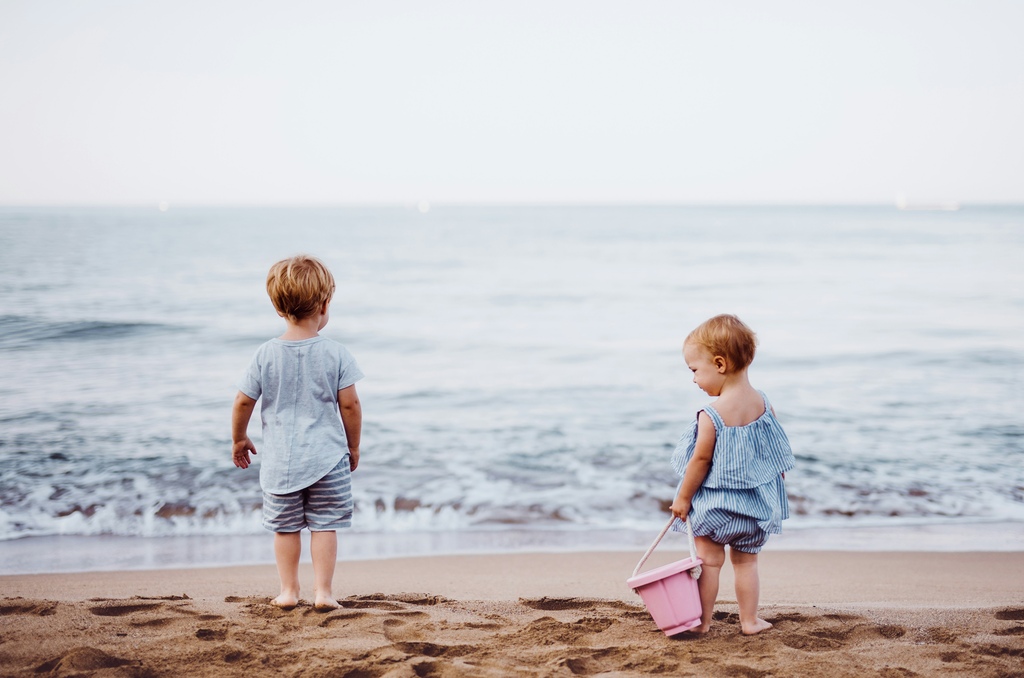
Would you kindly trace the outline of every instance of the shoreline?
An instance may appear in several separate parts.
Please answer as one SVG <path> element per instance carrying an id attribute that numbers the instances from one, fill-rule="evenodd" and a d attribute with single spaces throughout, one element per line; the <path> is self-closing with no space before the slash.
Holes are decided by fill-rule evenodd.
<path id="1" fill-rule="evenodd" d="M 776 551 L 761 554 L 761 615 L 775 627 L 753 637 L 739 635 L 731 567 L 724 567 L 713 627 L 707 637 L 664 636 L 626 582 L 640 554 L 625 551 L 412 557 L 339 562 L 334 582 L 341 609 L 319 614 L 309 604 L 313 574 L 309 564 L 300 565 L 303 603 L 287 612 L 268 604 L 278 585 L 274 565 L 0 576 L 0 662 L 4 675 L 191 675 L 202 676 L 325 675 L 390 677 L 449 676 L 699 675 L 704 676 L 766 675 L 903 676 L 954 673 L 979 676 L 1015 675 L 1024 650 L 1024 552 Z M 658 549 L 644 570 L 680 558 L 679 551 Z"/>
<path id="2" fill-rule="evenodd" d="M 1024 605 L 1024 552 L 824 551 L 763 551 L 759 560 L 763 601 L 770 604 L 942 608 L 984 608 L 1005 605 Z M 428 591 L 433 595 L 472 600 L 504 600 L 510 597 L 587 597 L 625 601 L 639 601 L 625 583 L 640 555 L 622 551 L 581 551 L 575 552 L 442 555 L 339 561 L 334 581 L 337 596 Z M 276 567 L 271 564 L 233 566 L 9 575 L 0 576 L 4 597 L 45 597 L 50 590 L 62 600 L 81 601 L 99 597 L 187 594 L 191 599 L 205 599 L 214 604 L 222 597 L 276 595 Z M 675 549 L 657 549 L 643 568 L 644 572 L 688 555 Z M 728 562 L 722 571 L 719 601 L 732 601 L 732 571 Z M 300 566 L 304 587 L 310 587 L 312 566 L 304 562 Z"/>
<path id="3" fill-rule="evenodd" d="M 0 575 L 144 570 L 274 564 L 270 533 L 254 535 L 142 537 L 98 536 L 64 536 L 30 537 L 0 542 Z M 339 532 L 339 562 L 415 557 L 527 553 L 572 553 L 584 551 L 635 552 L 638 559 L 656 534 L 631 530 L 507 530 L 397 533 Z M 771 538 L 764 551 L 919 552 L 1024 552 L 1024 522 L 978 522 L 974 523 L 789 528 Z M 685 549 L 685 540 L 678 535 L 669 534 L 660 549 Z M 303 532 L 303 562 L 308 562 L 308 532 Z"/>

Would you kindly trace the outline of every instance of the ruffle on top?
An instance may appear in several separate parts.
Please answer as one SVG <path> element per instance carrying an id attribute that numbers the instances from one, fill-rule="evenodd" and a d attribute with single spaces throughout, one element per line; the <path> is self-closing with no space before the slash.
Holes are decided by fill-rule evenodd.
<path id="1" fill-rule="evenodd" d="M 779 422 L 772 413 L 770 405 L 764 393 L 759 391 L 764 401 L 766 413 L 746 426 L 729 427 L 725 425 L 717 411 L 710 404 L 703 409 L 710 417 L 716 429 L 715 448 L 710 468 L 702 486 L 709 488 L 736 489 L 752 489 L 775 480 L 783 473 L 793 468 L 795 461 L 788 439 Z M 696 418 L 681 437 L 671 457 L 673 469 L 681 479 L 685 474 L 686 467 L 693 455 L 697 436 L 697 422 Z"/>

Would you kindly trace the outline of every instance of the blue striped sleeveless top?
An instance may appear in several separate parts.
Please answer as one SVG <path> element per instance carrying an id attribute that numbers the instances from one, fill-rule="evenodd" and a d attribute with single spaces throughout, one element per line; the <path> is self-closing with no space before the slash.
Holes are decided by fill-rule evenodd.
<path id="1" fill-rule="evenodd" d="M 703 410 L 711 419 L 715 427 L 716 439 L 711 466 L 702 487 L 726 489 L 751 489 L 773 481 L 783 473 L 795 467 L 795 460 L 787 436 L 771 410 L 770 404 L 765 394 L 759 391 L 764 401 L 765 411 L 763 415 L 748 425 L 733 427 L 727 426 L 712 405 L 707 405 Z M 696 439 L 697 417 L 682 436 L 672 456 L 672 465 L 676 473 L 682 478 L 694 451 Z"/>

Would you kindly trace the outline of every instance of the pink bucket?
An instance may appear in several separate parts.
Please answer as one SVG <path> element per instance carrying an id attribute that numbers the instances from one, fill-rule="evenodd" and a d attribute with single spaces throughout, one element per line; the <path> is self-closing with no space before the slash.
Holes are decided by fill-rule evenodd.
<path id="1" fill-rule="evenodd" d="M 696 627 L 700 625 L 702 612 L 697 580 L 700 575 L 702 562 L 696 555 L 692 535 L 689 535 L 690 557 L 686 558 L 638 575 L 640 569 L 674 522 L 670 521 L 639 562 L 627 584 L 639 594 L 656 624 L 668 637 Z"/>

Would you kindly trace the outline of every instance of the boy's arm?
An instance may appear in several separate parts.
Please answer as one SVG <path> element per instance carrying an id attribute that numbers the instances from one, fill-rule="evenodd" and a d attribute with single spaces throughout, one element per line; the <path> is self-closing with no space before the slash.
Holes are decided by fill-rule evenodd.
<path id="1" fill-rule="evenodd" d="M 240 391 L 236 396 L 232 410 L 232 458 L 235 466 L 244 469 L 251 465 L 250 454 L 256 454 L 256 449 L 247 434 L 247 429 L 256 401 Z"/>
<path id="2" fill-rule="evenodd" d="M 350 459 L 350 468 L 353 472 L 359 464 L 359 451 L 362 419 L 360 402 L 354 384 L 338 391 L 338 401 L 341 418 L 346 436 Z"/>
<path id="3" fill-rule="evenodd" d="M 688 464 L 677 496 L 670 509 L 674 516 L 684 520 L 689 514 L 693 497 L 700 488 L 709 471 L 713 455 L 716 437 L 714 425 L 710 418 L 705 412 L 701 411 L 698 416 L 697 436 L 693 456 Z"/>

